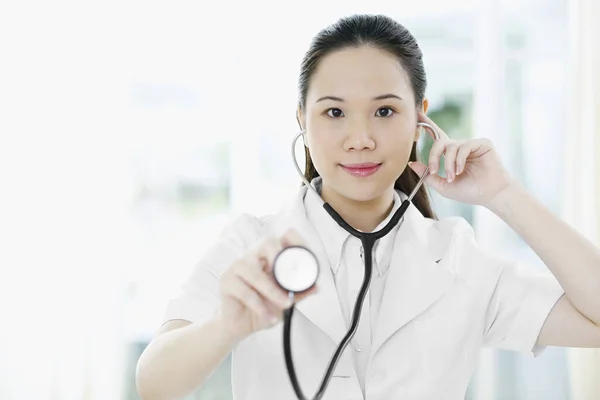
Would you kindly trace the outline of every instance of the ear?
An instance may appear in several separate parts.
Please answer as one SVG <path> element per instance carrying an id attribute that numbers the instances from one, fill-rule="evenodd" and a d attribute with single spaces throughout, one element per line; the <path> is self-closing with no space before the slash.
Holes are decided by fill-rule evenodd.
<path id="1" fill-rule="evenodd" d="M 296 117 L 300 130 L 304 131 L 306 128 L 306 119 L 302 109 L 299 104 L 298 106 L 296 116 Z"/>
<path id="2" fill-rule="evenodd" d="M 296 118 L 300 129 L 303 133 L 302 132 L 302 137 L 305 147 L 308 147 L 308 138 L 306 134 L 306 124 L 305 117 L 300 106 L 298 106 Z"/>
<path id="3" fill-rule="evenodd" d="M 429 103 L 427 98 L 424 98 L 422 104 L 422 110 L 424 114 L 426 114 L 428 110 Z"/>
<path id="4" fill-rule="evenodd" d="M 428 99 L 426 98 L 424 98 L 422 103 L 421 108 L 422 113 L 426 115 L 429 105 Z M 417 128 L 414 141 L 416 142 L 419 140 L 422 130 L 422 128 L 421 127 L 417 127 Z"/>

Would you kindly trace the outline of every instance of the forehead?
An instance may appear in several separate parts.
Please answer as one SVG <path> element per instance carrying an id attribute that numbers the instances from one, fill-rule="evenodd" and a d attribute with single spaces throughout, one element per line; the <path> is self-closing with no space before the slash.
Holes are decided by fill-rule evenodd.
<path id="1" fill-rule="evenodd" d="M 383 94 L 391 93 L 396 94 L 407 100 L 412 99 L 413 95 L 408 76 L 402 67 L 397 57 L 390 52 L 371 47 L 362 47 L 339 50 L 322 57 L 315 72 L 311 78 L 306 103 L 310 103 L 323 96 L 337 96 L 348 100 L 355 99 L 370 98 Z"/>

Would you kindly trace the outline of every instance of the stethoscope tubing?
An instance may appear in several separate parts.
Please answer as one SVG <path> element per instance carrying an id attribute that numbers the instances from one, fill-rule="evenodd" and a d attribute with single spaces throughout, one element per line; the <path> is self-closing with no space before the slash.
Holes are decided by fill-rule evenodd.
<path id="1" fill-rule="evenodd" d="M 353 312 L 351 325 L 348 331 L 336 349 L 323 376 L 322 381 L 313 399 L 320 400 L 323 396 L 343 352 L 354 336 L 357 330 L 364 301 L 371 283 L 373 250 L 376 242 L 390 232 L 400 221 L 409 207 L 414 197 L 429 174 L 429 165 L 410 194 L 401 204 L 385 227 L 376 232 L 361 232 L 355 229 L 347 223 L 343 219 L 329 204 L 323 201 L 317 191 L 306 178 L 298 165 L 295 153 L 296 141 L 306 133 L 302 131 L 295 136 L 292 145 L 292 157 L 296 168 L 304 183 L 310 189 L 314 191 L 318 198 L 322 200 L 322 205 L 329 215 L 345 230 L 350 234 L 361 240 L 365 256 L 365 272 L 362 285 L 357 297 Z M 286 366 L 292 386 L 299 400 L 309 400 L 302 391 L 294 367 L 291 346 L 291 328 L 294 309 L 293 301 L 292 306 L 285 310 L 283 317 L 283 346 Z M 418 123 L 418 125 L 430 130 L 435 140 L 439 140 L 439 134 L 432 126 L 425 123 Z M 294 292 L 289 292 L 290 300 L 294 298 Z"/>

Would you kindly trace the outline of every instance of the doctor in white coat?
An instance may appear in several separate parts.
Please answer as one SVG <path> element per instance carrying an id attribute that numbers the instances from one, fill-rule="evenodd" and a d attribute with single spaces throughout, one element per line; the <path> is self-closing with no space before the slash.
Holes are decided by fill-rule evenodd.
<path id="1" fill-rule="evenodd" d="M 359 15 L 345 18 L 317 34 L 301 65 L 298 121 L 304 134 L 307 157 L 305 175 L 319 193 L 352 227 L 367 233 L 382 228 L 427 168 L 417 160 L 415 143 L 419 136 L 418 121 L 432 125 L 442 137 L 433 145 L 428 162 L 432 172 L 425 182 L 446 197 L 489 208 L 519 233 L 553 273 L 544 275 L 505 258 L 490 254 L 478 247 L 471 228 L 462 218 L 435 219 L 425 189 L 420 190 L 399 224 L 374 247 L 373 276 L 356 335 L 339 362 L 323 398 L 351 400 L 418 399 L 463 400 L 482 346 L 492 346 L 538 356 L 545 346 L 600 347 L 600 251 L 545 208 L 506 172 L 489 140 L 453 141 L 426 116 L 425 75 L 420 49 L 411 34 L 395 21 L 383 16 Z M 168 304 L 164 325 L 138 361 L 137 388 L 143 400 L 180 398 L 198 388 L 226 356 L 232 352 L 232 385 L 235 400 L 267 400 L 296 399 L 283 360 L 281 311 L 290 306 L 286 293 L 272 280 L 273 259 L 283 247 L 302 243 L 316 254 L 321 269 L 316 288 L 296 299 L 292 336 L 292 349 L 298 380 L 308 397 L 316 391 L 329 360 L 350 325 L 352 309 L 364 275 L 361 242 L 339 227 L 321 206 L 316 194 L 304 185 L 284 210 L 262 217 L 243 215 L 231 223 L 202 258 L 179 296 Z M 437 174 L 443 153 L 446 178 Z"/>

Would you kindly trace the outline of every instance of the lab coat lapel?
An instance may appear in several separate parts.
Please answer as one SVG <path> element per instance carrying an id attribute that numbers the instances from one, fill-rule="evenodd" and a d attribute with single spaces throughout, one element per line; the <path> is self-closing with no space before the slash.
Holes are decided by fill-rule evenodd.
<path id="1" fill-rule="evenodd" d="M 371 355 L 375 354 L 387 339 L 409 322 L 426 310 L 442 296 L 451 285 L 453 281 L 453 275 L 436 262 L 440 254 L 436 241 L 442 240 L 436 235 L 434 229 L 428 229 L 428 223 L 412 204 L 408 209 L 396 236 L 391 260 L 375 331 L 373 341 Z"/>
<path id="2" fill-rule="evenodd" d="M 317 282 L 317 292 L 296 303 L 294 308 L 330 337 L 336 345 L 341 342 L 346 332 L 346 327 L 337 292 L 332 271 L 323 245 L 314 229 L 308 220 L 303 201 L 307 189 L 304 187 L 297 198 L 278 220 L 276 229 L 278 236 L 291 228 L 295 228 L 305 241 L 307 246 L 315 255 L 319 264 L 319 276 Z"/>

